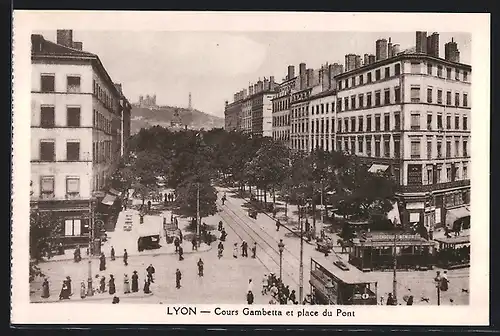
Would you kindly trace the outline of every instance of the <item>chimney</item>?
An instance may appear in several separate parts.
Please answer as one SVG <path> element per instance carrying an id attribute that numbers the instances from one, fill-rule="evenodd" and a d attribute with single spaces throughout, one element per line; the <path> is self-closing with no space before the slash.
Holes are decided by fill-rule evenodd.
<path id="1" fill-rule="evenodd" d="M 57 44 L 68 47 L 72 48 L 73 46 L 73 31 L 71 30 L 57 30 Z"/>
<path id="2" fill-rule="evenodd" d="M 385 39 L 380 39 L 376 41 L 376 61 L 383 60 L 387 58 L 387 40 Z"/>
<path id="3" fill-rule="evenodd" d="M 322 87 L 322 91 L 326 91 L 330 89 L 331 88 L 330 71 L 330 67 L 327 63 L 324 67 L 322 66 L 320 75 Z"/>
<path id="4" fill-rule="evenodd" d="M 227 100 L 226 99 L 225 103 L 226 108 L 229 104 Z"/>
<path id="5" fill-rule="evenodd" d="M 268 91 L 269 89 L 269 81 L 268 79 L 264 77 L 263 88 L 264 91 Z"/>
<path id="6" fill-rule="evenodd" d="M 392 50 L 393 48 L 393 56 L 397 56 L 400 52 L 400 44 L 394 44 Z"/>
<path id="7" fill-rule="evenodd" d="M 31 36 L 32 52 L 41 52 L 43 48 L 43 43 L 44 39 L 42 35 L 40 35 L 32 34 Z"/>
<path id="8" fill-rule="evenodd" d="M 287 74 L 287 79 L 289 80 L 295 77 L 294 69 L 295 71 L 295 69 L 293 65 L 289 65 L 288 67 Z"/>
<path id="9" fill-rule="evenodd" d="M 416 34 L 416 53 L 427 53 L 427 32 L 419 31 L 417 31 Z"/>
<path id="10" fill-rule="evenodd" d="M 439 57 L 439 34 L 435 32 L 433 34 L 427 37 L 427 54 L 431 56 L 438 57 Z"/>
<path id="11" fill-rule="evenodd" d="M 263 84 L 264 84 L 262 80 L 261 82 L 260 78 L 257 83 L 258 87 L 258 92 L 262 92 L 264 88 Z"/>
<path id="12" fill-rule="evenodd" d="M 81 51 L 83 50 L 83 43 L 81 42 L 73 42 L 73 48 Z"/>
<path id="13" fill-rule="evenodd" d="M 249 85 L 248 90 L 249 96 L 253 95 L 254 91 L 253 93 L 253 85 Z"/>
<path id="14" fill-rule="evenodd" d="M 306 82 L 306 87 L 309 87 L 314 86 L 314 70 L 312 69 L 307 69 Z"/>
<path id="15" fill-rule="evenodd" d="M 306 88 L 306 64 L 304 63 L 300 63 L 299 68 L 300 83 L 299 90 L 302 90 Z"/>
<path id="16" fill-rule="evenodd" d="M 247 91 L 248 90 L 244 89 L 242 91 L 242 98 L 246 98 L 247 96 Z"/>
<path id="17" fill-rule="evenodd" d="M 350 71 L 356 68 L 356 55 L 352 54 L 348 54 L 346 55 L 345 56 L 345 71 Z"/>
<path id="18" fill-rule="evenodd" d="M 369 63 L 369 56 L 368 54 L 364 54 L 363 63 L 364 65 L 368 65 Z"/>
<path id="19" fill-rule="evenodd" d="M 355 58 L 355 67 L 356 69 L 361 67 L 361 57 L 360 55 L 356 55 Z"/>
<path id="20" fill-rule="evenodd" d="M 255 94 L 259 92 L 258 89 L 258 84 L 256 84 L 258 83 L 254 84 L 253 93 Z"/>
<path id="21" fill-rule="evenodd" d="M 269 88 L 272 92 L 273 91 L 275 90 L 275 80 L 274 76 L 270 76 L 269 84 Z"/>
<path id="22" fill-rule="evenodd" d="M 387 46 L 387 50 L 388 56 L 389 58 L 394 56 L 393 53 L 393 45 L 391 41 L 391 38 L 389 37 L 388 45 Z"/>
<path id="23" fill-rule="evenodd" d="M 369 64 L 372 64 L 376 62 L 376 58 L 375 55 L 371 54 L 369 56 Z"/>

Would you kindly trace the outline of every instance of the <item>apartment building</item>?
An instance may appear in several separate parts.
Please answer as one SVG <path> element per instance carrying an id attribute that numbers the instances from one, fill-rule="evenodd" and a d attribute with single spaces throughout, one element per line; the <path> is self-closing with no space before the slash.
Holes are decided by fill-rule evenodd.
<path id="1" fill-rule="evenodd" d="M 452 226 L 455 221 L 470 218 L 468 207 L 470 200 L 470 110 L 471 66 L 458 62 L 456 52 L 453 60 L 435 57 L 437 47 L 433 44 L 432 55 L 423 52 L 413 53 L 400 53 L 360 67 L 336 76 L 337 85 L 336 120 L 336 148 L 356 154 L 370 164 L 372 171 L 389 170 L 400 184 L 399 194 L 401 218 L 404 224 L 423 222 L 431 231 L 436 226 Z M 433 34 L 433 41 L 439 38 Z"/>
<path id="2" fill-rule="evenodd" d="M 124 96 L 120 85 L 118 90 L 97 55 L 83 51 L 83 43 L 73 41 L 72 30 L 57 30 L 57 43 L 46 40 L 40 35 L 32 35 L 31 137 L 31 182 L 32 188 L 31 205 L 41 211 L 54 211 L 64 224 L 64 230 L 60 238 L 64 242 L 74 237 L 81 237 L 89 234 L 89 214 L 99 206 L 107 207 L 113 204 L 115 197 L 106 193 L 109 179 L 116 169 L 120 158 L 127 149 L 127 138 L 130 132 L 130 105 Z"/>
<path id="3" fill-rule="evenodd" d="M 310 98 L 310 114 L 309 119 L 310 125 L 309 130 L 310 128 L 309 138 L 310 146 L 309 150 L 312 150 L 320 148 L 326 151 L 331 151 L 335 149 L 335 114 L 336 92 L 335 90 L 329 90 L 327 91 L 318 93 Z"/>
<path id="4" fill-rule="evenodd" d="M 272 102 L 273 105 L 272 110 L 272 136 L 274 140 L 281 141 L 287 146 L 290 147 L 290 112 L 291 92 L 299 87 L 298 79 L 295 75 L 294 70 L 294 66 L 290 64 L 285 80 L 278 86 L 276 95 Z"/>

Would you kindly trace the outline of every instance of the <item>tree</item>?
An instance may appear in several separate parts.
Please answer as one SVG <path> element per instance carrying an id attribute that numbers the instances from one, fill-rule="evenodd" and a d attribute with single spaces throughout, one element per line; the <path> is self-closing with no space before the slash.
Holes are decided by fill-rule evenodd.
<path id="1" fill-rule="evenodd" d="M 30 212 L 30 245 L 29 247 L 30 257 L 36 261 L 42 260 L 44 255 L 48 253 L 50 248 L 50 244 L 55 236 L 56 236 L 62 232 L 62 223 L 53 212 L 43 212 L 33 209 Z"/>

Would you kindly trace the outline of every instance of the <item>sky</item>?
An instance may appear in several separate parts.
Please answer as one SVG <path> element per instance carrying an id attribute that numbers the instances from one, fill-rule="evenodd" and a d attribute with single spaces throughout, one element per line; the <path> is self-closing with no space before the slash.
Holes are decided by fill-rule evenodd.
<path id="1" fill-rule="evenodd" d="M 415 33 L 405 32 L 378 33 L 366 32 L 275 32 L 183 32 L 167 31 L 163 32 L 113 31 L 89 31 L 73 30 L 73 40 L 83 42 L 83 50 L 97 54 L 114 82 L 121 83 L 125 94 L 132 103 L 138 101 L 139 95 L 156 94 L 158 105 L 188 106 L 188 96 L 191 91 L 193 108 L 223 118 L 225 100 L 232 101 L 234 93 L 265 77 L 274 76 L 279 83 L 286 75 L 288 65 L 294 65 L 297 75 L 299 63 L 304 62 L 308 68 L 319 68 L 321 64 L 338 62 L 344 65 L 344 55 L 349 53 L 360 54 L 375 54 L 375 40 L 390 37 L 393 44 L 399 43 L 402 50 L 415 46 Z M 452 36 L 458 45 L 461 63 L 471 64 L 471 35 L 467 33 L 439 32 L 440 56 L 444 58 L 444 44 L 451 41 Z M 55 42 L 56 38 L 56 31 L 34 31 Z"/>

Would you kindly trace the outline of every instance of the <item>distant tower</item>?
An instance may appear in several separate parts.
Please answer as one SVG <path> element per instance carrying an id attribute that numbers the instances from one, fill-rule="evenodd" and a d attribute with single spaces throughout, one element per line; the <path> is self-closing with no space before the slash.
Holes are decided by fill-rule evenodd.
<path id="1" fill-rule="evenodd" d="M 192 97 L 191 92 L 189 92 L 189 96 L 188 109 L 191 110 L 192 110 Z"/>

